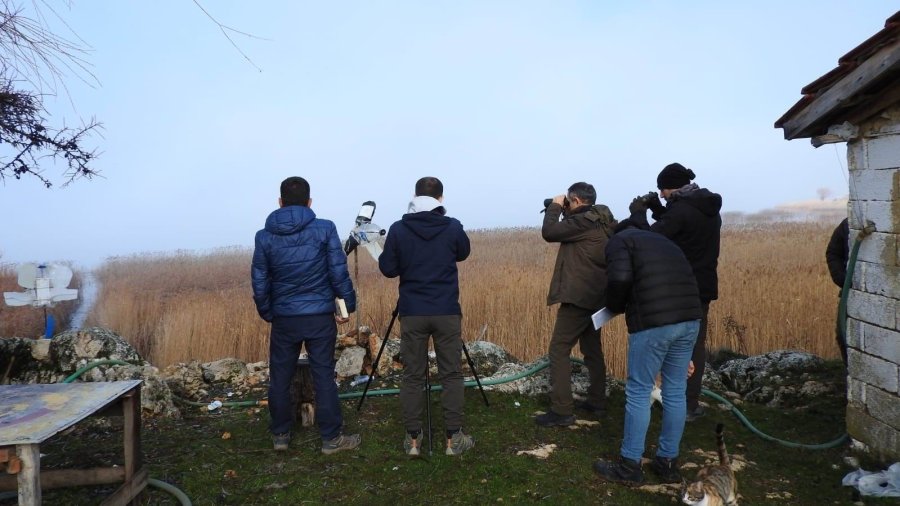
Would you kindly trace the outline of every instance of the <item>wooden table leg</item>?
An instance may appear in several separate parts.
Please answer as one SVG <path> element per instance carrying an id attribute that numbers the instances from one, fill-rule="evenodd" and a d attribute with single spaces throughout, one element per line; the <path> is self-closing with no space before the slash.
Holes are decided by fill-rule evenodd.
<path id="1" fill-rule="evenodd" d="M 140 435 L 141 427 L 141 412 L 140 387 L 122 397 L 124 420 L 124 445 L 125 467 L 125 480 L 129 481 L 142 466 L 141 439 Z"/>
<path id="2" fill-rule="evenodd" d="M 40 453 L 38 444 L 25 444 L 16 446 L 16 453 L 21 462 L 22 467 L 17 477 L 18 493 L 19 506 L 40 506 L 42 499 L 40 481 Z"/>

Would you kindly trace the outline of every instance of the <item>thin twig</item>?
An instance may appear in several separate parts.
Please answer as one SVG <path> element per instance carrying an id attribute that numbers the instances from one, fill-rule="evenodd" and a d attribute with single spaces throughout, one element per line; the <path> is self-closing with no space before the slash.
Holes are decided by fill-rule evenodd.
<path id="1" fill-rule="evenodd" d="M 267 40 L 233 28 L 223 24 L 214 17 L 200 4 L 198 0 L 193 0 L 193 3 L 212 21 L 216 24 L 222 33 L 235 49 L 242 55 L 244 59 L 260 72 L 263 70 L 253 62 L 241 49 L 234 41 L 228 33 L 230 31 L 251 38 Z"/>

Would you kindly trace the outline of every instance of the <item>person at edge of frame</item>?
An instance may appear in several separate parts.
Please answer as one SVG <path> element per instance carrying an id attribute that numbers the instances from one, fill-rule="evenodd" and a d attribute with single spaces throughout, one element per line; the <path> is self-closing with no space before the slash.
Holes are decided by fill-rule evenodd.
<path id="1" fill-rule="evenodd" d="M 849 225 L 848 218 L 844 218 L 836 227 L 831 236 L 825 252 L 827 265 L 833 282 L 841 289 L 843 289 L 846 276 L 849 253 Z M 836 339 L 845 367 L 847 366 L 847 344 L 843 326 L 839 319 L 840 318 L 836 318 Z M 837 295 L 841 295 L 840 289 Z"/>

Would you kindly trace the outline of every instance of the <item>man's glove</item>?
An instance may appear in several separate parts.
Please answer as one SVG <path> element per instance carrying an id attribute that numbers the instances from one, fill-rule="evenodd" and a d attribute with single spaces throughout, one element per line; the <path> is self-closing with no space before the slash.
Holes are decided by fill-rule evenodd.
<path id="1" fill-rule="evenodd" d="M 630 214 L 645 214 L 648 208 L 647 205 L 640 196 L 633 200 L 629 206 L 629 210 Z"/>
<path id="2" fill-rule="evenodd" d="M 665 206 L 661 202 L 657 193 L 653 193 L 652 196 L 648 199 L 647 206 L 655 215 L 660 214 L 665 210 Z"/>

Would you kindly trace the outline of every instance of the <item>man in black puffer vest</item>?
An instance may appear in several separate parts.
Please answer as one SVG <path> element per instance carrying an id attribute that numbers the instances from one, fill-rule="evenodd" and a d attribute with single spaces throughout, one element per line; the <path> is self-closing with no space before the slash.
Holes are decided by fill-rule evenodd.
<path id="1" fill-rule="evenodd" d="M 657 375 L 661 373 L 663 416 L 656 455 L 649 467 L 665 482 L 680 482 L 677 459 L 686 416 L 686 400 L 685 395 L 690 359 L 698 333 L 702 314 L 697 285 L 690 265 L 679 247 L 662 235 L 638 229 L 629 219 L 620 223 L 606 247 L 607 274 L 606 307 L 616 313 L 625 312 L 628 331 L 626 402 L 624 435 L 618 460 L 598 460 L 593 467 L 605 480 L 639 484 L 643 479 L 640 462 L 645 448 L 645 439 L 650 420 L 650 396 Z"/>
<path id="2" fill-rule="evenodd" d="M 658 175 L 657 184 L 661 196 L 668 202 L 664 207 L 657 197 L 646 202 L 643 198 L 635 199 L 630 206 L 631 220 L 641 228 L 662 234 L 677 244 L 684 253 L 691 266 L 697 282 L 703 314 L 699 335 L 692 355 L 695 372 L 688 381 L 687 396 L 688 422 L 704 414 L 699 400 L 707 357 L 706 340 L 710 301 L 718 299 L 718 287 L 717 268 L 720 245 L 721 218 L 719 213 L 722 205 L 721 196 L 691 182 L 696 177 L 693 171 L 676 162 L 666 166 Z M 648 225 L 646 214 L 648 207 L 652 211 L 653 225 Z"/>

